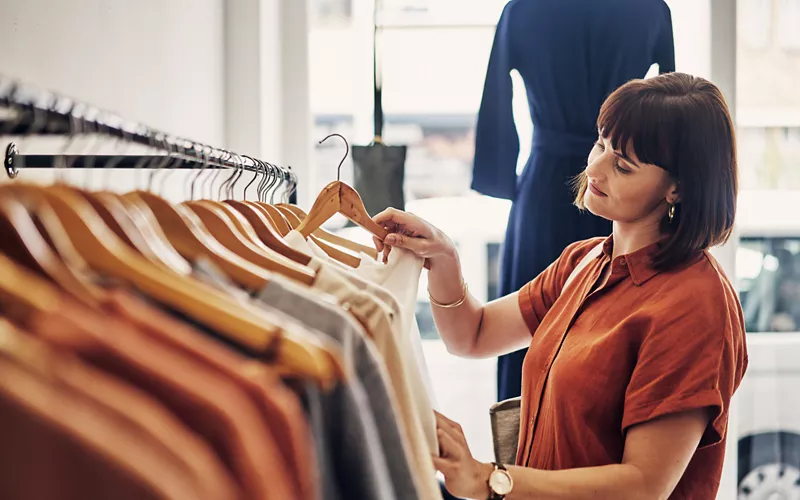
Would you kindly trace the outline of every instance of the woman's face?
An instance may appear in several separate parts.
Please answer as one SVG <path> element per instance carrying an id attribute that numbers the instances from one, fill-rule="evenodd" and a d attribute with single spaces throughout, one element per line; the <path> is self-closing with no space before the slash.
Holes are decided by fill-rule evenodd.
<path id="1" fill-rule="evenodd" d="M 665 170 L 655 165 L 640 162 L 630 145 L 625 152 L 613 150 L 609 140 L 600 136 L 590 153 L 586 170 L 588 184 L 584 197 L 584 205 L 591 213 L 609 220 L 625 223 L 648 221 L 657 223 L 665 216 L 669 203 L 678 202 L 677 186 Z"/>

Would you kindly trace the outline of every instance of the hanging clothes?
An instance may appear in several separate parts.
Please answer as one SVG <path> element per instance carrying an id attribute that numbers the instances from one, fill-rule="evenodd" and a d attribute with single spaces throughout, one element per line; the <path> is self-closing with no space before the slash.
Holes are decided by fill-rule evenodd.
<path id="1" fill-rule="evenodd" d="M 302 234 L 292 230 L 286 237 L 286 241 L 294 244 L 297 248 L 309 253 L 324 262 L 330 263 L 344 277 L 358 288 L 369 292 L 388 306 L 393 316 L 393 329 L 401 345 L 408 373 L 412 380 L 417 407 L 426 435 L 430 452 L 434 454 L 438 454 L 438 446 L 433 408 L 435 404 L 435 396 L 423 350 L 419 328 L 416 318 L 416 305 L 420 279 L 424 261 L 407 250 L 396 248 L 389 255 L 386 263 L 380 262 L 363 253 L 359 253 L 360 265 L 356 268 L 348 268 L 332 259 L 313 241 L 301 240 Z"/>
<path id="2" fill-rule="evenodd" d="M 654 63 L 662 73 L 675 70 L 671 13 L 664 0 L 618 0 L 603 2 L 592 0 L 511 0 L 505 7 L 498 24 L 490 57 L 477 126 L 472 188 L 484 194 L 513 201 L 501 257 L 500 296 L 512 293 L 534 278 L 553 262 L 571 242 L 610 234 L 611 222 L 575 209 L 569 182 L 585 168 L 587 157 L 597 136 L 596 119 L 602 104 L 608 95 L 630 79 L 643 78 Z M 534 130 L 530 156 L 521 174 L 517 175 L 519 141 L 512 114 L 512 70 L 516 70 L 524 82 Z M 526 349 L 500 357 L 498 361 L 498 400 L 520 396 L 522 363 Z"/>
<path id="3" fill-rule="evenodd" d="M 376 295 L 366 291 L 381 285 L 373 282 L 371 286 L 362 283 L 363 290 L 351 283 L 367 281 L 351 269 L 337 266 L 323 258 L 299 232 L 291 231 L 284 240 L 294 248 L 312 256 L 310 266 L 317 271 L 316 288 L 337 298 L 369 331 L 372 342 L 384 361 L 392 387 L 397 399 L 399 415 L 409 442 L 409 449 L 421 499 L 441 499 L 441 492 L 436 481 L 430 456 L 438 453 L 434 415 L 430 398 L 430 382 L 424 382 L 425 376 L 420 369 L 420 361 L 411 344 L 411 330 L 403 332 L 403 324 L 411 325 L 408 314 L 398 302 L 396 296 L 387 290 L 381 292 L 390 298 L 391 306 L 378 299 Z M 372 277 L 379 277 L 374 270 L 366 273 Z M 417 284 L 422 267 L 420 262 L 417 274 Z M 387 276 L 395 273 L 387 266 Z M 410 263 L 411 267 L 416 267 L 416 263 Z M 362 259 L 372 259 L 364 255 Z"/>
<path id="4" fill-rule="evenodd" d="M 421 268 L 416 260 L 362 277 L 331 261 L 291 248 L 288 220 L 283 227 L 273 217 L 279 209 L 261 202 L 196 200 L 176 205 L 146 190 L 119 194 L 92 192 L 62 184 L 49 186 L 6 183 L 0 186 L 0 224 L 6 237 L 0 240 L 0 430 L 2 462 L 12 464 L 0 472 L 0 497 L 69 500 L 75 498 L 259 500 L 370 500 L 441 499 L 430 454 L 437 447 L 425 422 L 433 419 L 421 352 L 413 347 L 413 300 Z M 201 159 L 188 151 L 174 162 L 179 165 L 237 167 L 224 185 L 233 182 L 242 165 L 231 152 L 204 147 Z M 340 185 L 321 194 L 351 218 L 370 221 L 351 187 Z M 147 144 L 185 144 L 120 119 L 125 131 L 104 121 L 103 131 Z M 59 131 L 70 117 L 56 109 L 45 109 L 43 122 L 13 124 Z M 156 165 L 169 155 L 115 158 L 129 166 Z M 0 106 L 10 103 L 29 111 L 30 104 L 0 91 Z M 292 173 L 276 168 L 271 179 L 292 185 Z M 74 164 L 91 168 L 96 157 L 77 155 Z M 338 239 L 338 246 L 368 253 L 371 249 Z M 53 158 L 30 156 L 42 166 L 55 166 Z M 334 256 L 347 262 L 347 253 L 325 245 Z M 384 230 L 373 223 L 373 235 Z M 297 245 L 308 245 L 301 235 Z"/>

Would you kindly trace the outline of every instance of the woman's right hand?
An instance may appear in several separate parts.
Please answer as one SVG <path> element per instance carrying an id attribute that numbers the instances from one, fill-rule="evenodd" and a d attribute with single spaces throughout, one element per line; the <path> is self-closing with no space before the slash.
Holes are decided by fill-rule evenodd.
<path id="1" fill-rule="evenodd" d="M 441 258 L 450 258 L 456 256 L 456 248 L 452 240 L 440 230 L 416 215 L 393 208 L 389 208 L 372 218 L 375 222 L 389 231 L 389 235 L 382 241 L 376 237 L 372 237 L 379 253 L 384 252 L 385 249 L 393 247 L 403 248 L 410 251 L 419 257 L 434 260 Z"/>

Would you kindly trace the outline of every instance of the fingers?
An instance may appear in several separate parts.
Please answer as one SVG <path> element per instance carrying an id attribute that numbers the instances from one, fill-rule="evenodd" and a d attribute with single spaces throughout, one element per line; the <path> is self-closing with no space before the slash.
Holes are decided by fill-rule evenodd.
<path id="1" fill-rule="evenodd" d="M 440 428 L 437 430 L 437 434 L 441 457 L 452 460 L 458 460 L 465 457 L 465 450 L 464 445 L 457 440 L 452 434 Z"/>
<path id="2" fill-rule="evenodd" d="M 373 221 L 392 232 L 398 232 L 420 236 L 428 237 L 432 234 L 428 223 L 413 214 L 392 208 L 388 208 L 374 217 Z"/>
<path id="3" fill-rule="evenodd" d="M 432 458 L 435 469 L 440 471 L 444 473 L 445 470 L 449 470 L 452 466 L 451 461 L 437 456 L 432 456 Z"/>
<path id="4" fill-rule="evenodd" d="M 397 247 L 406 249 L 421 257 L 426 257 L 430 250 L 430 241 L 425 238 L 416 237 L 405 234 L 397 233 L 392 233 L 387 236 L 384 241 L 385 244 L 391 247 Z"/>
<path id="5" fill-rule="evenodd" d="M 407 213 L 394 208 L 390 207 L 373 217 L 373 220 L 380 225 L 384 225 L 388 223 L 402 223 L 403 221 L 408 222 L 410 218 L 409 218 Z"/>
<path id="6" fill-rule="evenodd" d="M 446 417 L 440 413 L 434 410 L 436 418 L 437 428 L 441 428 L 450 433 L 457 434 L 463 436 L 463 430 L 461 426 L 456 422 Z"/>
<path id="7" fill-rule="evenodd" d="M 459 424 L 451 420 L 437 412 L 435 412 L 437 421 L 437 435 L 444 435 L 449 442 L 451 442 L 460 449 L 465 450 L 467 455 L 471 456 L 466 438 L 462 428 Z M 441 437 L 440 439 L 440 447 L 441 445 Z"/>
<path id="8" fill-rule="evenodd" d="M 379 254 L 383 252 L 383 250 L 385 247 L 384 243 L 380 239 L 375 236 L 372 237 L 372 238 L 374 246 Z"/>

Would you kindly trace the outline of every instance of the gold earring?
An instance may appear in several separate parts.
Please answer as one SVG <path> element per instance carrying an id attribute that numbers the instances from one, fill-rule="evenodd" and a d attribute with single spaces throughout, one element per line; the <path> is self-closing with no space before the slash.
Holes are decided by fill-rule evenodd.
<path id="1" fill-rule="evenodd" d="M 672 223 L 674 218 L 675 212 L 675 204 L 673 203 L 669 203 L 668 212 L 668 217 L 669 223 Z"/>

